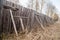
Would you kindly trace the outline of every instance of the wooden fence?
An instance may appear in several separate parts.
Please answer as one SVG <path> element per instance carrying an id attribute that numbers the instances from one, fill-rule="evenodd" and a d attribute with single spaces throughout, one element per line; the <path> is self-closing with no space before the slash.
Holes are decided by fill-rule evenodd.
<path id="1" fill-rule="evenodd" d="M 24 29 L 28 28 L 28 30 L 30 30 L 33 29 L 33 27 L 36 27 L 34 25 L 38 25 L 39 27 L 42 27 L 43 29 L 45 29 L 43 28 L 45 26 L 53 24 L 54 22 L 53 19 L 41 13 L 39 13 L 31 9 L 29 9 L 21 6 L 23 6 L 17 5 L 17 6 L 14 6 L 14 5 L 16 5 L 16 4 L 14 4 L 12 2 L 13 6 L 10 7 L 11 4 L 9 2 L 7 4 L 4 3 L 4 5 L 3 5 L 3 10 L 1 9 L 2 10 L 2 15 L 1 16 L 3 17 L 1 19 L 2 21 L 1 21 L 1 26 L 0 27 L 2 27 L 3 30 L 3 33 L 11 33 L 14 32 L 14 29 L 13 29 L 13 24 L 11 19 L 11 16 L 9 11 L 9 9 L 12 9 L 15 23 L 15 21 L 16 27 L 19 33 L 20 31 L 22 31 L 21 24 L 19 17 L 21 17 L 23 19 Z M 13 10 L 13 9 L 17 8 L 18 10 Z M 6 6 L 9 3 L 10 5 Z M 38 25 L 39 24 L 39 25 Z M 40 26 L 39 26 L 40 25 Z"/>

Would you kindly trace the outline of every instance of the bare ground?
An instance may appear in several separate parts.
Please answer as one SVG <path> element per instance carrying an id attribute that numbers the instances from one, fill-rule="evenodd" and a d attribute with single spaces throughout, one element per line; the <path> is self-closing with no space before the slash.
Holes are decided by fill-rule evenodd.
<path id="1" fill-rule="evenodd" d="M 4 40 L 17 40 L 18 37 L 18 40 L 60 40 L 60 19 L 59 21 L 54 24 L 55 25 L 50 25 L 49 27 L 45 27 L 45 30 L 43 30 L 40 28 L 36 27 L 32 30 L 30 30 L 32 31 L 27 34 L 25 34 L 23 33 L 18 35 L 20 36 L 16 37 L 15 34 L 12 34 L 7 36 L 5 35 L 3 39 Z"/>

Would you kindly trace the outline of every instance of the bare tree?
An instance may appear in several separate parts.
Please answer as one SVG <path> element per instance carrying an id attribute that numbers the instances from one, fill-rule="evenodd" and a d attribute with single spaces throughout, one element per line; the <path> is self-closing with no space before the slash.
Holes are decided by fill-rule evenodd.
<path id="1" fill-rule="evenodd" d="M 37 11 L 42 13 L 44 6 L 46 3 L 45 4 L 46 0 L 29 0 L 29 2 L 28 7 L 36 10 Z"/>
<path id="2" fill-rule="evenodd" d="M 36 10 L 37 12 L 39 8 L 39 2 L 38 1 L 40 0 L 29 0 L 29 2 L 28 7 Z"/>
<path id="3" fill-rule="evenodd" d="M 44 0 L 41 0 L 41 11 L 40 11 L 41 13 L 44 5 Z"/>
<path id="4" fill-rule="evenodd" d="M 48 3 L 47 6 L 47 14 L 48 16 L 52 16 L 52 15 L 54 11 L 54 6 L 50 3 Z"/>
<path id="5" fill-rule="evenodd" d="M 55 6 L 50 3 L 48 4 L 47 5 L 47 14 L 46 12 L 47 15 L 55 20 L 59 20 L 58 19 L 57 11 L 55 10 L 57 10 Z"/>
<path id="6" fill-rule="evenodd" d="M 29 1 L 28 6 L 28 8 L 32 8 L 33 10 L 33 1 L 35 0 L 29 0 L 28 3 Z"/>
<path id="7" fill-rule="evenodd" d="M 38 0 L 36 0 L 36 10 L 37 12 L 39 8 L 39 4 Z"/>

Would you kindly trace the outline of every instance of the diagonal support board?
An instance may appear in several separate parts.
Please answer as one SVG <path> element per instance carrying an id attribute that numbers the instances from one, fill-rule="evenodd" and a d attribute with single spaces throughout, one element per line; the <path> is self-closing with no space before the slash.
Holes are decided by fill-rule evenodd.
<path id="1" fill-rule="evenodd" d="M 22 28 L 23 32 L 24 30 L 24 26 L 22 18 L 26 19 L 25 18 L 27 19 L 29 17 L 25 17 L 21 16 L 23 17 L 19 16 L 15 16 L 13 17 L 19 18 Z"/>
<path id="2" fill-rule="evenodd" d="M 24 27 L 23 23 L 22 18 L 19 17 L 21 24 L 23 32 L 24 31 Z"/>
<path id="3" fill-rule="evenodd" d="M 41 24 L 37 16 L 36 17 L 35 15 L 36 19 L 41 26 L 41 27 L 44 31 L 45 29 L 42 23 Z"/>
<path id="4" fill-rule="evenodd" d="M 13 24 L 16 35 L 17 37 L 18 35 L 18 33 L 16 27 L 13 16 L 12 11 L 10 8 L 10 13 Z"/>

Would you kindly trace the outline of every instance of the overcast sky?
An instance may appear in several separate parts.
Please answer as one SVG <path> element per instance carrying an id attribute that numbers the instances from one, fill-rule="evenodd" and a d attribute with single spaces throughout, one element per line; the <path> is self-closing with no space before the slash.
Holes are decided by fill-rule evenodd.
<path id="1" fill-rule="evenodd" d="M 19 0 L 20 4 L 21 5 L 25 7 L 27 7 L 26 3 L 27 4 L 28 4 L 28 0 Z"/>
<path id="2" fill-rule="evenodd" d="M 60 0 L 51 0 L 51 2 L 55 5 L 59 12 L 60 10 Z"/>
<path id="3" fill-rule="evenodd" d="M 60 0 L 52 0 L 51 1 L 53 4 L 53 6 L 54 4 L 57 9 L 59 17 L 60 17 Z"/>

